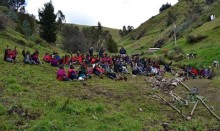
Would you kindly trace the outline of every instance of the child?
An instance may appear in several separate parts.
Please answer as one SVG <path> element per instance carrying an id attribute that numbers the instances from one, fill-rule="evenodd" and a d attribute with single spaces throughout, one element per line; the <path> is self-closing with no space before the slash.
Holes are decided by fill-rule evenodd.
<path id="1" fill-rule="evenodd" d="M 69 78 L 66 77 L 66 73 L 63 66 L 60 66 L 58 71 L 57 72 L 57 79 L 61 81 L 69 81 Z"/>
<path id="2" fill-rule="evenodd" d="M 78 79 L 77 72 L 74 68 L 74 66 L 72 64 L 68 70 L 68 78 L 73 80 L 74 79 Z"/>

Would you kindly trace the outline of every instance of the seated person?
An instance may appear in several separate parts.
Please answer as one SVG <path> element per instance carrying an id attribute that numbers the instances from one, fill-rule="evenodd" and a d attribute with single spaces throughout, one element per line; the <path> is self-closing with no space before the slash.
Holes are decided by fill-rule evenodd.
<path id="1" fill-rule="evenodd" d="M 31 60 L 33 60 L 36 64 L 40 64 L 39 55 L 39 53 L 37 49 L 31 56 Z"/>
<path id="2" fill-rule="evenodd" d="M 24 55 L 23 53 L 24 57 L 24 63 L 27 64 L 37 64 L 35 61 L 31 60 L 30 52 L 28 50 Z"/>
<path id="3" fill-rule="evenodd" d="M 87 77 L 87 66 L 85 64 L 81 64 L 80 69 L 78 75 L 78 80 L 85 80 Z"/>
<path id="4" fill-rule="evenodd" d="M 16 54 L 14 53 L 15 52 L 10 49 L 8 49 L 6 55 L 7 53 L 6 60 L 8 62 L 15 62 Z"/>
<path id="5" fill-rule="evenodd" d="M 50 63 L 52 59 L 52 56 L 50 55 L 46 52 L 43 58 L 43 59 L 46 63 Z"/>
<path id="6" fill-rule="evenodd" d="M 112 66 L 113 65 L 109 65 L 106 69 L 106 73 L 105 73 L 108 78 L 115 80 L 123 80 L 127 81 L 127 78 L 114 72 Z"/>
<path id="7" fill-rule="evenodd" d="M 51 66 L 53 66 L 57 67 L 59 64 L 59 62 L 56 56 L 56 55 L 52 58 L 51 62 Z"/>
<path id="8" fill-rule="evenodd" d="M 208 79 L 212 79 L 213 78 L 213 74 L 211 70 L 211 67 L 207 68 L 209 69 L 205 69 L 205 77 Z"/>
<path id="9" fill-rule="evenodd" d="M 171 72 L 171 68 L 170 67 L 172 63 L 172 62 L 168 64 L 164 64 L 164 70 L 168 72 Z"/>
<path id="10" fill-rule="evenodd" d="M 7 46 L 4 53 L 4 61 L 6 61 L 8 54 L 8 49 L 9 51 L 8 44 Z"/>
<path id="11" fill-rule="evenodd" d="M 60 66 L 57 72 L 57 79 L 61 81 L 69 81 L 69 78 L 67 78 L 66 73 L 63 66 Z"/>
<path id="12" fill-rule="evenodd" d="M 191 76 L 193 79 L 197 78 L 198 74 L 198 73 L 197 69 L 193 68 L 191 70 Z"/>
<path id="13" fill-rule="evenodd" d="M 96 64 L 93 70 L 93 73 L 101 78 L 103 77 L 101 75 L 105 73 L 105 70 L 102 68 L 97 64 Z"/>
<path id="14" fill-rule="evenodd" d="M 74 68 L 74 66 L 72 64 L 68 70 L 68 78 L 73 80 L 74 79 L 78 79 L 77 72 Z"/>

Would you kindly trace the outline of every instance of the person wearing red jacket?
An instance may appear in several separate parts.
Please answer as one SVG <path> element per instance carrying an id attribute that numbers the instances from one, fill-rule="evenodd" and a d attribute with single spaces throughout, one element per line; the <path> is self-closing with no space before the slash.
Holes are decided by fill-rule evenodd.
<path id="1" fill-rule="evenodd" d="M 193 79 L 197 78 L 198 74 L 198 73 L 197 69 L 193 68 L 191 70 L 191 74 Z"/>

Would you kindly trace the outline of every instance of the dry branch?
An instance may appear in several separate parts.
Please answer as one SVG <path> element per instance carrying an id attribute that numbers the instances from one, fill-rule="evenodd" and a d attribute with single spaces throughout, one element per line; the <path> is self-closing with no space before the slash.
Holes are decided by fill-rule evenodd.
<path id="1" fill-rule="evenodd" d="M 194 106 L 190 114 L 192 117 L 193 115 L 193 114 L 197 106 L 199 101 L 197 101 Z"/>
<path id="2" fill-rule="evenodd" d="M 156 96 L 157 96 L 164 101 L 175 110 L 179 113 L 177 114 L 179 114 L 185 119 L 187 119 L 187 117 L 180 112 L 182 111 L 179 110 L 173 105 L 167 101 L 167 100 L 156 94 Z"/>
<path id="3" fill-rule="evenodd" d="M 196 96 L 202 103 L 209 111 L 212 115 L 220 121 L 220 120 L 219 116 L 214 113 L 209 107 L 200 97 Z"/>

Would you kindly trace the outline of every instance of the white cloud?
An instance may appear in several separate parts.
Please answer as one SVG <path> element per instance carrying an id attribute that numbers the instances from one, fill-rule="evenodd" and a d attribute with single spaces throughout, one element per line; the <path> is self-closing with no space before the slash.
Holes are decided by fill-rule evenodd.
<path id="1" fill-rule="evenodd" d="M 100 21 L 103 27 L 104 26 L 109 27 L 121 29 L 123 25 L 131 25 L 135 27 L 136 28 L 137 27 L 151 17 L 159 13 L 159 9 L 161 5 L 167 3 L 167 2 L 172 4 L 173 5 L 178 1 L 176 0 L 52 0 L 52 2 L 55 8 L 55 11 L 60 10 L 63 12 L 66 17 L 67 23 L 72 23 L 86 25 L 97 25 L 98 21 Z M 26 10 L 30 13 L 36 15 L 38 19 L 38 9 L 43 7 L 44 3 L 51 1 L 49 0 L 27 0 L 27 5 Z"/>

